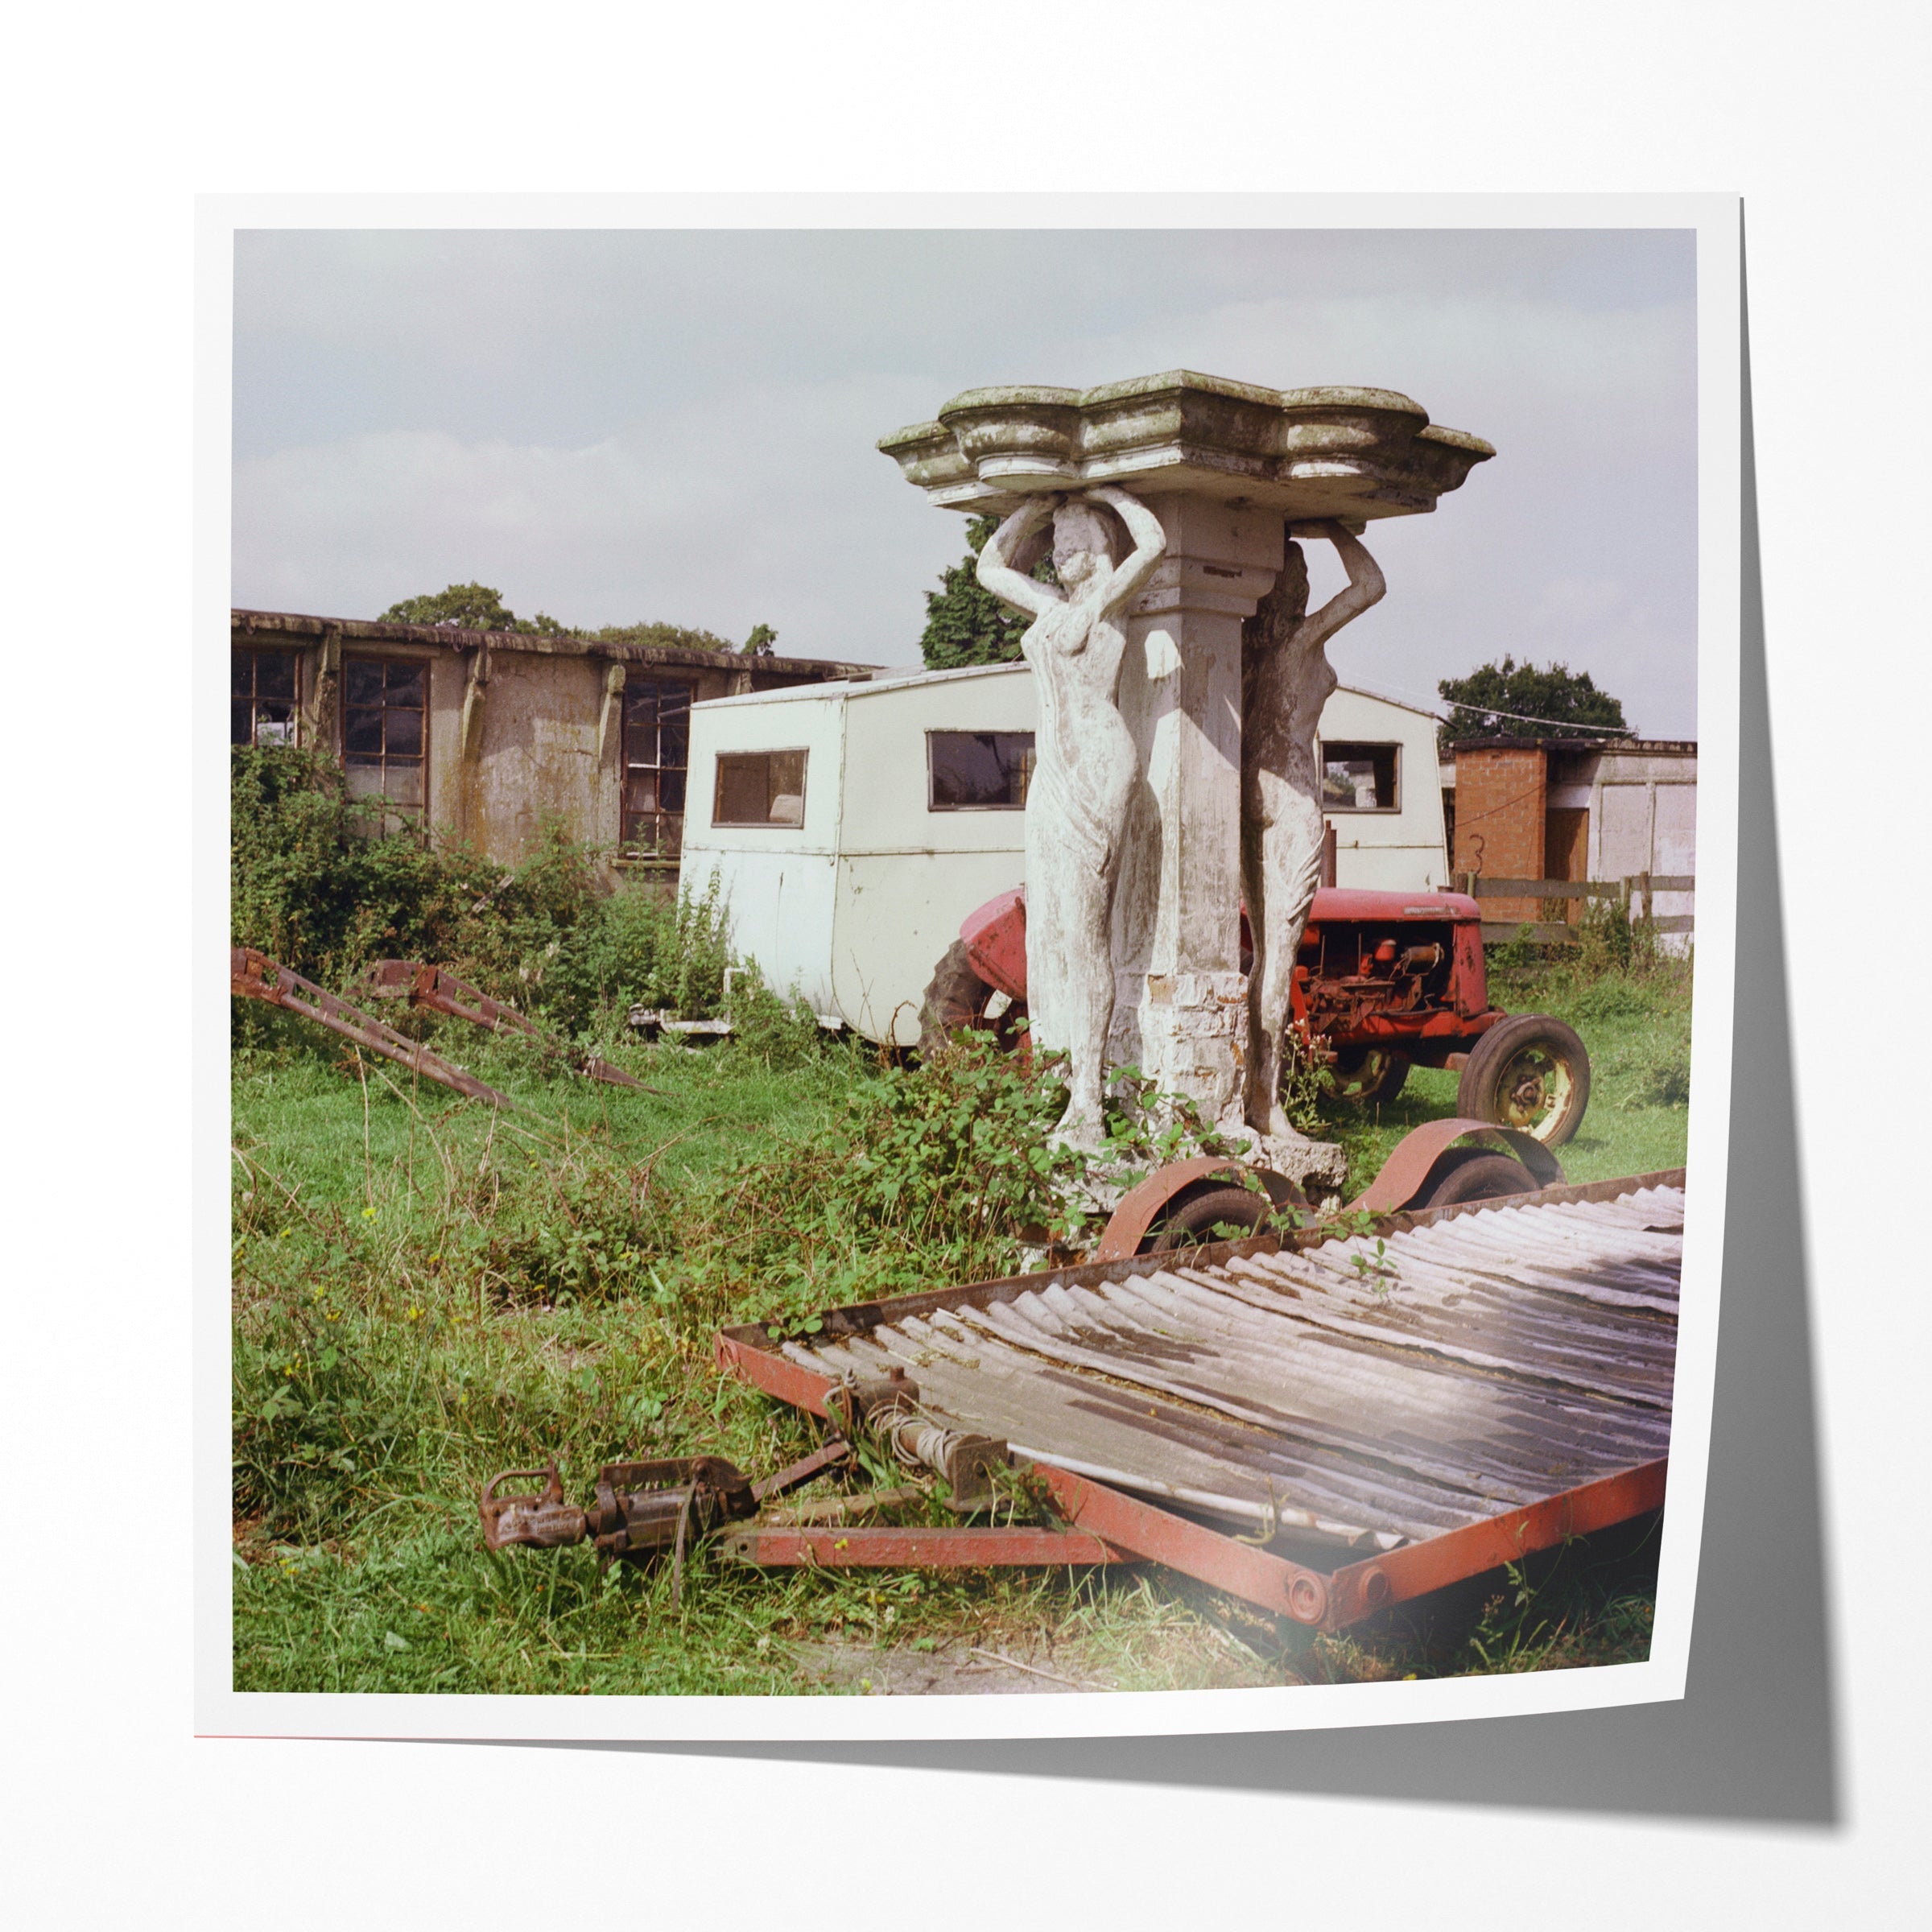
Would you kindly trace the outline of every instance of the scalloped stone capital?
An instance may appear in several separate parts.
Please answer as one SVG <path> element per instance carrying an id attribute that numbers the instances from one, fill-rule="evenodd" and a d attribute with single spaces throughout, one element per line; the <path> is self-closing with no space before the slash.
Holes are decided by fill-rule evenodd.
<path id="1" fill-rule="evenodd" d="M 1423 407 L 1398 392 L 1351 386 L 1274 390 L 1180 370 L 1079 390 L 1030 385 L 966 390 L 943 406 L 935 421 L 912 426 L 881 440 L 878 446 L 936 503 L 966 511 L 1007 514 L 1030 493 L 1088 489 L 1101 483 L 1212 497 L 1277 511 L 1290 519 L 1363 521 L 1429 511 L 1495 450 L 1480 437 L 1431 424 Z"/>

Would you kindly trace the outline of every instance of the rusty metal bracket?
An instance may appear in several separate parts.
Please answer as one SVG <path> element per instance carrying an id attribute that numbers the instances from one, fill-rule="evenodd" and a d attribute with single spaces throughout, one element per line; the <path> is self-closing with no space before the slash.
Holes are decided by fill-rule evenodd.
<path id="1" fill-rule="evenodd" d="M 954 1430 L 933 1421 L 920 1409 L 919 1385 L 897 1365 L 887 1377 L 876 1379 L 850 1378 L 834 1386 L 827 1397 L 827 1411 L 848 1434 L 864 1430 L 876 1438 L 906 1468 L 927 1468 L 942 1477 L 947 1487 L 949 1508 L 968 1515 L 992 1506 L 997 1495 L 993 1472 L 1006 1468 L 1013 1459 L 1005 1439 Z"/>
<path id="2" fill-rule="evenodd" d="M 1545 1146 L 1527 1133 L 1470 1118 L 1455 1117 L 1429 1122 L 1410 1131 L 1393 1150 L 1369 1187 L 1348 1207 L 1348 1212 L 1390 1212 L 1403 1208 L 1414 1198 L 1438 1158 L 1457 1141 L 1466 1137 L 1489 1141 L 1515 1156 L 1526 1169 L 1539 1189 L 1565 1185 L 1567 1178 L 1558 1160 Z"/>

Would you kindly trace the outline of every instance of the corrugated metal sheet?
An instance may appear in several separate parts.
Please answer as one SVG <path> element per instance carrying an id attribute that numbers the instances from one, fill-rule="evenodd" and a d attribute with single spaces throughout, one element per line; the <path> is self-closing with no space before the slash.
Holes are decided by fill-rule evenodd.
<path id="1" fill-rule="evenodd" d="M 1016 1452 L 1152 1497 L 1164 1497 L 1247 1526 L 1274 1526 L 1359 1548 L 1388 1548 L 1433 1537 L 1668 1455 L 1682 1245 L 1682 1189 L 1651 1185 L 1610 1199 L 1500 1206 L 1393 1233 L 1191 1265 L 1183 1252 L 1170 1267 L 1026 1289 L 1008 1298 L 922 1307 L 855 1335 L 785 1344 L 791 1360 L 823 1374 L 876 1376 L 901 1364 L 918 1381 L 923 1408 L 948 1426 L 1007 1438 Z"/>

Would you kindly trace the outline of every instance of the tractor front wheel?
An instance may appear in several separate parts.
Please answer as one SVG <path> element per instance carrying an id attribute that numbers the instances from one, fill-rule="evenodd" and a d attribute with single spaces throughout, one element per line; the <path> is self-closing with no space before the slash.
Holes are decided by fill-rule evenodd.
<path id="1" fill-rule="evenodd" d="M 1407 1057 L 1391 1051 L 1356 1045 L 1340 1046 L 1328 1076 L 1331 1092 L 1339 1098 L 1356 1106 L 1367 1107 L 1392 1100 L 1403 1089 L 1411 1064 Z"/>
<path id="2" fill-rule="evenodd" d="M 1566 1024 L 1544 1015 L 1526 1014 L 1506 1017 L 1480 1037 L 1460 1075 L 1457 1100 L 1458 1114 L 1525 1132 L 1547 1147 L 1564 1145 L 1577 1133 L 1587 1105 L 1591 1077 L 1588 1055 L 1579 1035 Z"/>
<path id="3" fill-rule="evenodd" d="M 986 1034 L 1002 1051 L 1016 1051 L 1024 1043 L 1026 1010 L 1023 1001 L 1012 1001 L 983 980 L 972 966 L 964 940 L 956 941 L 939 960 L 922 1001 L 919 1051 L 930 1056 L 959 1031 Z"/>

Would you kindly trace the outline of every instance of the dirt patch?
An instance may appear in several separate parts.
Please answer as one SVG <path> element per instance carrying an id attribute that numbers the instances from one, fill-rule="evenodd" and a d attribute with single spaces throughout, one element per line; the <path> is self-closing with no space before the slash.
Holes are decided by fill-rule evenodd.
<path id="1" fill-rule="evenodd" d="M 868 1646 L 807 1643 L 790 1646 L 803 1675 L 828 1688 L 869 1695 L 1069 1694 L 1112 1690 L 1112 1684 L 1030 1653 L 1013 1649 L 976 1649 L 958 1644 L 926 1652 L 907 1645 L 881 1649 Z"/>

